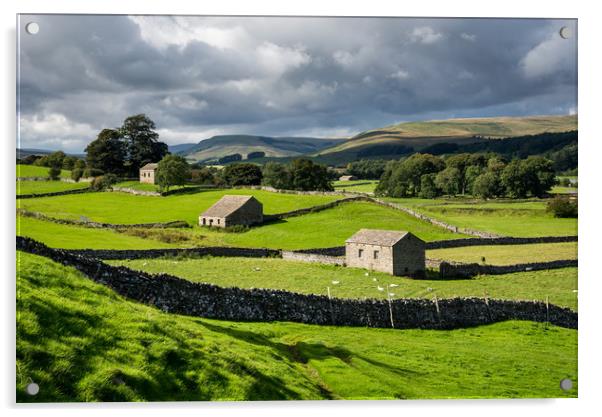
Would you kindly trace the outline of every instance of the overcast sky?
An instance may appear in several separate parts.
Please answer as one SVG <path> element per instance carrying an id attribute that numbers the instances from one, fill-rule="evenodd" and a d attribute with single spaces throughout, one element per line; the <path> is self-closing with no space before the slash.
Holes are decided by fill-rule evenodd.
<path id="1" fill-rule="evenodd" d="M 45 15 L 20 17 L 20 41 L 20 147 L 81 152 L 102 128 L 119 126 L 126 116 L 144 112 L 156 122 L 161 140 L 169 144 L 197 142 L 217 134 L 244 133 L 277 136 L 345 137 L 400 121 L 506 115 L 565 114 L 577 112 L 576 21 L 567 20 L 348 18 L 281 18 Z M 29 35 L 23 29 L 31 20 L 40 24 L 39 34 Z M 560 27 L 571 27 L 573 36 L 567 40 L 559 36 Z"/>

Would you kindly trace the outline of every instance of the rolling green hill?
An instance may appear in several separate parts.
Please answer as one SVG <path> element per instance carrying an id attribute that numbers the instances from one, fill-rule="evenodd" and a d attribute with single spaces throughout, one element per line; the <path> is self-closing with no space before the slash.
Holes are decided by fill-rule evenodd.
<path id="1" fill-rule="evenodd" d="M 537 323 L 513 321 L 451 331 L 412 329 L 406 330 L 319 326 L 282 322 L 262 323 L 213 320 L 172 314 L 125 299 L 107 288 L 88 279 L 76 270 L 35 255 L 18 252 L 18 284 L 16 338 L 16 402 L 271 400 L 469 398 L 508 398 L 577 397 L 577 331 Z M 569 377 L 576 384 L 566 393 L 559 388 L 558 380 Z M 25 388 L 30 381 L 38 383 L 41 391 L 35 396 L 26 395 Z"/>
<path id="2" fill-rule="evenodd" d="M 295 156 L 314 153 L 324 148 L 334 146 L 345 139 L 328 139 L 301 137 L 273 137 L 250 135 L 218 135 L 202 141 L 196 145 L 187 148 L 179 153 L 191 161 L 208 161 L 213 160 L 237 153 L 242 155 L 243 159 L 246 159 L 247 155 L 252 152 L 264 152 L 266 157 L 278 157 Z"/>
<path id="3" fill-rule="evenodd" d="M 465 145 L 497 139 L 557 132 L 564 132 L 577 130 L 577 115 L 572 115 L 558 116 L 501 117 L 487 118 L 472 118 L 411 122 L 401 123 L 360 133 L 344 142 L 318 152 L 314 155 L 325 162 L 335 162 L 345 161 L 368 157 L 383 157 L 407 154 L 418 151 L 422 151 L 435 145 L 441 146 L 447 144 Z"/>

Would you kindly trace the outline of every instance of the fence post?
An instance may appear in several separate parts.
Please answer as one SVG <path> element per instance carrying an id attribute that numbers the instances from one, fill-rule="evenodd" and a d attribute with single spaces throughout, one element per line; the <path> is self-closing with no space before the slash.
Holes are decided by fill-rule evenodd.
<path id="1" fill-rule="evenodd" d="M 394 323 L 392 309 L 390 294 L 390 284 L 387 284 L 387 295 L 389 311 L 391 326 L 393 329 L 394 327 Z"/>

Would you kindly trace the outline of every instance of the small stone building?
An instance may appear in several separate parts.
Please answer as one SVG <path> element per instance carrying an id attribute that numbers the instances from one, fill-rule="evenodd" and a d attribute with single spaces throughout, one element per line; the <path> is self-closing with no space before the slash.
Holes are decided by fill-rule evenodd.
<path id="1" fill-rule="evenodd" d="M 263 222 L 263 208 L 262 204 L 252 196 L 236 195 L 226 195 L 199 216 L 199 226 L 205 226 L 226 227 L 236 225 L 251 225 Z"/>
<path id="2" fill-rule="evenodd" d="M 352 181 L 357 180 L 357 177 L 350 175 L 344 175 L 339 178 L 339 181 Z"/>
<path id="3" fill-rule="evenodd" d="M 140 183 L 146 183 L 155 184 L 155 176 L 158 165 L 157 163 L 149 163 L 140 168 L 139 172 L 140 176 Z"/>
<path id="4" fill-rule="evenodd" d="M 425 269 L 425 242 L 407 231 L 397 231 L 362 229 L 346 240 L 345 258 L 346 257 L 346 266 L 364 268 L 387 273 L 397 276 L 423 276 Z"/>

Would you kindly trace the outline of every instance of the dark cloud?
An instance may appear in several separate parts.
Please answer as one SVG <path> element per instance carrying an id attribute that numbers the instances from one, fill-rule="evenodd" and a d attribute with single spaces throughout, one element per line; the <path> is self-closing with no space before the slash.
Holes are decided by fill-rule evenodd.
<path id="1" fill-rule="evenodd" d="M 347 135 L 405 120 L 454 117 L 566 113 L 576 110 L 576 39 L 562 40 L 557 33 L 561 26 L 570 26 L 576 34 L 575 21 L 523 19 L 408 19 L 386 18 L 279 18 L 75 16 L 20 16 L 20 147 L 59 147 L 69 151 L 81 151 L 101 128 L 117 126 L 127 115 L 144 112 L 156 121 L 163 139 L 170 143 L 196 141 L 218 133 L 250 133 L 272 135 Z M 41 31 L 35 36 L 24 33 L 25 23 L 34 20 L 40 24 Z"/>

